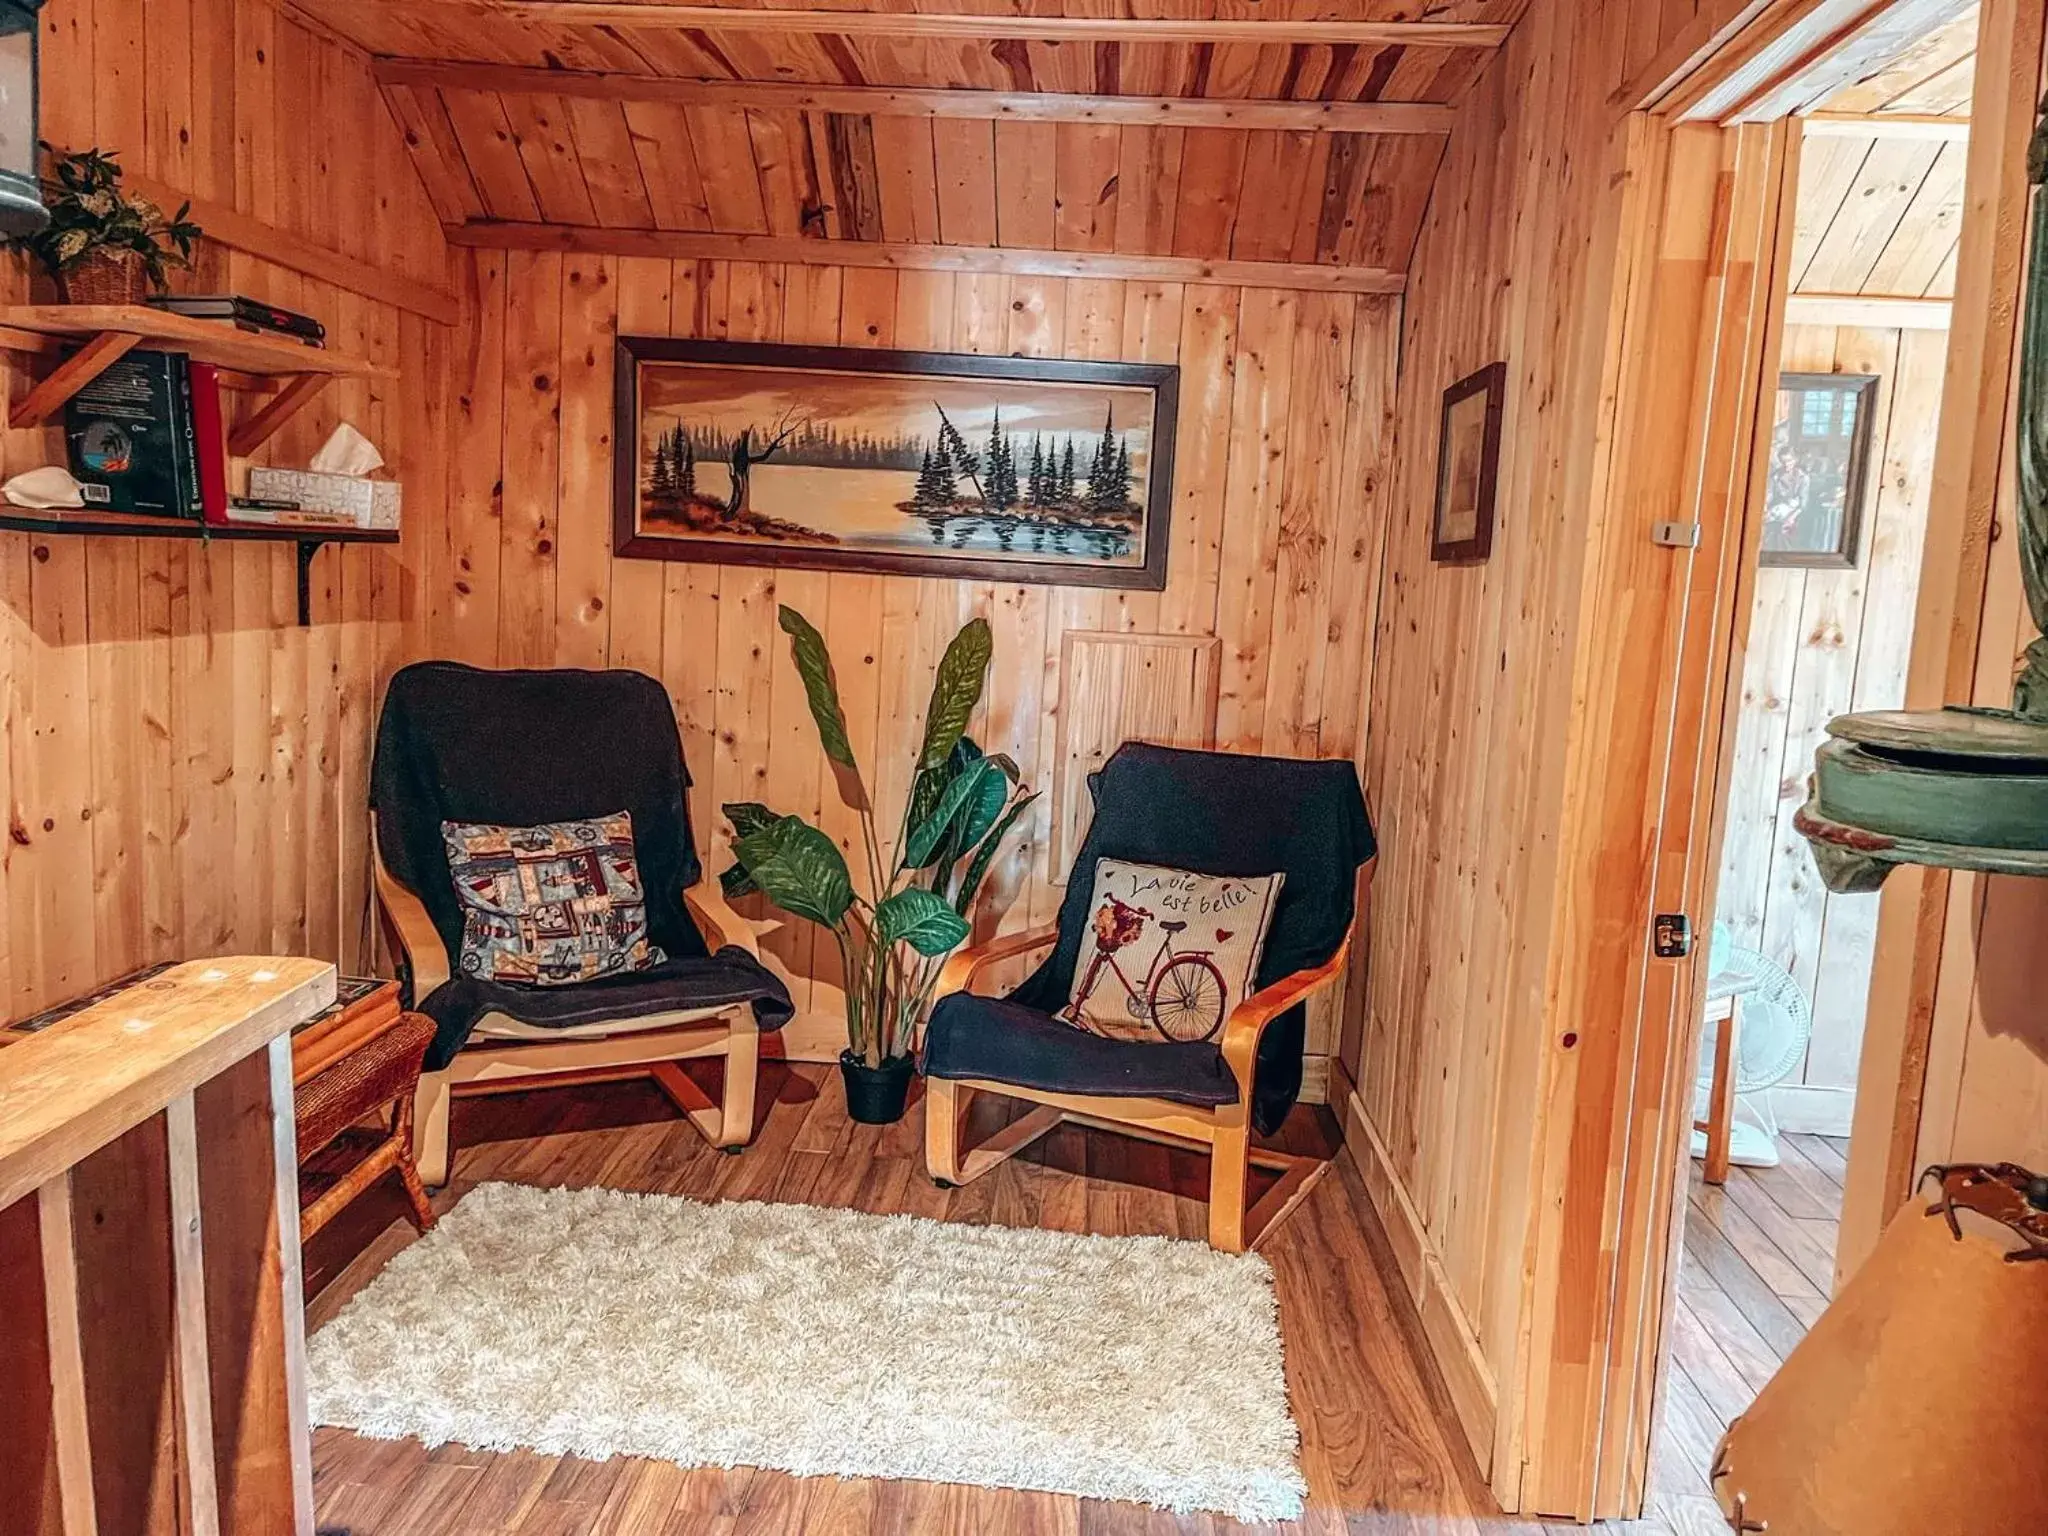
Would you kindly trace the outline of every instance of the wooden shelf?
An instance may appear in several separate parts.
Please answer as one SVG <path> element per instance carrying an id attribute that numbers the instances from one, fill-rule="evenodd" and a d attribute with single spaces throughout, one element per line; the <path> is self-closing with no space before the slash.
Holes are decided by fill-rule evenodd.
<path id="1" fill-rule="evenodd" d="M 394 545 L 401 539 L 398 530 L 253 524 L 211 525 L 184 518 L 115 512 L 45 511 L 0 506 L 0 531 L 78 535 L 175 538 L 294 543 L 297 547 L 297 573 L 298 623 L 302 628 L 310 623 L 309 571 L 312 557 L 326 543 Z"/>
<path id="2" fill-rule="evenodd" d="M 79 344 L 11 410 L 10 423 L 16 427 L 38 427 L 50 421 L 77 392 L 127 352 L 145 344 L 258 378 L 284 378 L 292 381 L 229 434 L 229 449 L 238 456 L 251 453 L 336 377 L 390 378 L 393 372 L 366 359 L 329 348 L 308 346 L 288 338 L 244 331 L 229 322 L 188 318 L 146 306 L 21 305 L 0 307 L 0 347 L 18 351 L 47 351 L 52 344 Z"/>

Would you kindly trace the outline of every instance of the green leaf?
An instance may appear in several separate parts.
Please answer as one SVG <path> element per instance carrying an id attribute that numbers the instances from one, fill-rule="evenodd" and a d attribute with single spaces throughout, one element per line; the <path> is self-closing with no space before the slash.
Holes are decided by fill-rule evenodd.
<path id="1" fill-rule="evenodd" d="M 735 840 L 742 839 L 781 820 L 780 814 L 757 802 L 724 803 L 720 808 L 734 829 Z M 758 890 L 758 886 L 742 865 L 736 862 L 719 876 L 726 899 L 735 901 Z"/>
<path id="2" fill-rule="evenodd" d="M 991 778 L 1001 785 L 1001 775 L 983 758 L 952 780 L 937 806 L 925 821 L 915 826 L 910 836 L 905 856 L 906 867 L 917 869 L 929 867 L 952 825 L 977 794 L 982 783 Z"/>
<path id="3" fill-rule="evenodd" d="M 783 819 L 782 815 L 757 802 L 724 803 L 720 809 L 733 827 L 736 839 L 744 838 Z"/>
<path id="4" fill-rule="evenodd" d="M 920 768 L 935 769 L 945 764 L 964 733 L 981 694 L 993 647 L 992 633 L 986 619 L 978 617 L 964 625 L 949 646 L 938 667 L 926 719 L 925 736 L 918 760 Z"/>
<path id="5" fill-rule="evenodd" d="M 1039 796 L 1032 792 L 1017 799 L 974 853 L 961 888 L 955 898 L 956 909 L 964 916 L 969 912 L 979 888 L 1003 840 L 1022 814 Z"/>
<path id="6" fill-rule="evenodd" d="M 838 847 L 828 836 L 793 816 L 787 816 L 740 839 L 734 846 L 735 855 L 754 882 L 775 904 L 792 913 L 834 928 L 842 922 L 854 900 L 850 876 Z"/>
<path id="7" fill-rule="evenodd" d="M 1011 781 L 1001 770 L 1001 760 L 994 758 L 986 759 L 987 769 L 976 787 L 969 793 L 958 823 L 953 844 L 957 849 L 956 858 L 980 842 L 1002 813 L 1011 793 Z"/>
<path id="8" fill-rule="evenodd" d="M 805 687 L 807 697 L 826 755 L 836 763 L 851 766 L 854 760 L 829 651 L 821 634 L 800 612 L 784 604 L 777 609 L 780 626 L 790 637 L 792 657 Z"/>
<path id="9" fill-rule="evenodd" d="M 870 805 L 850 741 L 829 652 L 823 637 L 800 612 L 783 604 L 778 611 L 781 628 L 791 637 L 792 656 L 806 690 L 807 700 L 843 802 L 852 810 L 865 811 Z"/>
<path id="10" fill-rule="evenodd" d="M 942 956 L 957 947 L 970 933 L 967 921 L 935 893 L 921 888 L 911 887 L 897 892 L 880 903 L 875 912 L 877 933 L 884 942 L 905 941 L 921 954 L 930 957 Z"/>

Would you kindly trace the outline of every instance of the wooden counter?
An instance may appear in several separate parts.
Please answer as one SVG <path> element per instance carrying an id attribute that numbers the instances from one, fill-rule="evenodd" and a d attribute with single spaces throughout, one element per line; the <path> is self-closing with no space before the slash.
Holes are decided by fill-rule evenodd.
<path id="1" fill-rule="evenodd" d="M 8 1404 L 8 1447 L 0 1459 L 0 1533 L 63 1536 L 140 1532 L 170 1536 L 311 1536 L 311 1465 L 305 1399 L 289 1030 L 333 1000 L 335 970 L 314 960 L 247 957 L 185 963 L 0 1048 L 0 1401 Z"/>

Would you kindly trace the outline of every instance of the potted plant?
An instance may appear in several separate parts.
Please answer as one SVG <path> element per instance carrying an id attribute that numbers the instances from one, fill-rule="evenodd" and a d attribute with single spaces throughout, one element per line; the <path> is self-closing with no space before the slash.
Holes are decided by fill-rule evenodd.
<path id="1" fill-rule="evenodd" d="M 164 290 L 168 268 L 189 266 L 193 245 L 203 232 L 188 219 L 189 201 L 168 219 L 154 202 L 121 190 L 122 171 L 115 153 L 93 149 L 70 153 L 51 152 L 51 170 L 43 185 L 50 224 L 20 241 L 50 270 L 66 303 L 114 305 L 140 302 L 148 293 Z"/>
<path id="2" fill-rule="evenodd" d="M 735 865 L 722 876 L 727 895 L 735 899 L 757 889 L 784 910 L 826 926 L 838 943 L 843 965 L 849 1045 L 840 1058 L 850 1115 L 866 1124 L 891 1124 L 903 1114 L 918 1045 L 944 959 L 970 934 L 969 911 L 1004 837 L 1036 797 L 1021 787 L 1017 765 L 1005 755 L 986 755 L 964 732 L 983 689 L 993 641 L 987 621 L 978 617 L 962 627 L 939 662 L 903 820 L 893 851 L 884 855 L 870 798 L 851 746 L 827 646 L 818 631 L 796 610 L 782 605 L 778 614 L 842 800 L 859 815 L 869 896 L 856 889 L 846 859 L 830 836 L 799 818 L 750 802 L 722 806 L 735 831 Z"/>

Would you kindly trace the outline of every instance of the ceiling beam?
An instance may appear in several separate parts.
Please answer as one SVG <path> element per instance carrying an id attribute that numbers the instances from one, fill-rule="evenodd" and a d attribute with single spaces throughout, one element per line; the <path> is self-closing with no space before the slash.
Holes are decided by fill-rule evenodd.
<path id="1" fill-rule="evenodd" d="M 1967 142 L 1970 136 L 1970 120 L 1966 118 L 1897 113 L 1860 114 L 1816 112 L 1802 118 L 1806 138 L 1835 137 L 1878 139 L 1909 139 L 1926 141 Z"/>
<path id="2" fill-rule="evenodd" d="M 444 227 L 450 244 L 474 248 L 651 257 L 674 260 L 735 260 L 826 266 L 1202 283 L 1321 292 L 1397 295 L 1405 290 L 1405 274 L 1392 270 L 1319 264 L 821 239 L 799 237 L 627 229 L 485 220 Z"/>
<path id="3" fill-rule="evenodd" d="M 1776 0 L 1762 8 L 1748 27 L 1658 107 L 1679 120 L 1724 123 L 1769 122 L 1817 105 L 1838 90 L 1872 74 L 1923 37 L 1970 8 L 1978 0 Z"/>
<path id="4" fill-rule="evenodd" d="M 1825 293 L 1793 293 L 1786 298 L 1786 324 L 1879 329 L 1945 330 L 1949 329 L 1954 301 L 1945 298 Z"/>
<path id="5" fill-rule="evenodd" d="M 444 287 L 359 260 L 247 214 L 227 204 L 200 198 L 134 170 L 124 173 L 123 186 L 168 210 L 187 204 L 190 218 L 202 227 L 206 240 L 444 325 L 454 325 L 461 314 L 456 294 Z"/>
<path id="6" fill-rule="evenodd" d="M 1003 38 L 1059 42 L 1101 41 L 1172 43 L 1231 42 L 1278 45 L 1312 43 L 1476 49 L 1497 49 L 1512 29 L 1503 24 L 1426 21 L 1186 19 L 998 14 L 925 11 L 815 10 L 710 5 L 601 3 L 597 0 L 357 0 L 363 7 L 457 20 L 470 27 L 493 16 L 517 22 L 738 32 L 939 38 L 974 42 Z"/>
<path id="7" fill-rule="evenodd" d="M 900 117 L 1072 122 L 1150 126 L 1188 126 L 1378 134 L 1448 134 L 1457 114 L 1452 106 L 1432 103 L 1245 100 L 829 85 L 695 79 L 388 57 L 373 61 L 374 78 L 383 85 L 759 109 L 775 108 Z"/>

